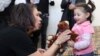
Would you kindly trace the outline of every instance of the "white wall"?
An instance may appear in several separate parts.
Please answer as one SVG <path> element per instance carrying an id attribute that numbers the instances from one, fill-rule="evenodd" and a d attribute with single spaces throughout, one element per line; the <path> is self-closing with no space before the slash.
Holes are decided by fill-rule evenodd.
<path id="1" fill-rule="evenodd" d="M 93 0 L 96 6 L 96 9 L 93 14 L 94 18 L 93 17 L 94 21 L 93 19 L 93 25 L 96 26 L 100 26 L 100 0 Z"/>
<path id="2" fill-rule="evenodd" d="M 53 6 L 49 5 L 49 23 L 48 28 L 47 35 L 51 35 L 56 33 L 57 28 L 57 24 L 58 24 L 61 18 L 62 13 L 61 10 L 60 6 L 61 2 L 61 0 L 53 0 L 55 1 L 55 5 Z"/>
<path id="3" fill-rule="evenodd" d="M 49 23 L 48 28 L 47 35 L 51 35 L 56 33 L 57 29 L 57 25 L 59 22 L 61 18 L 62 13 L 61 10 L 60 6 L 61 2 L 61 0 L 54 0 L 55 2 L 55 6 L 49 6 L 49 10 L 50 14 L 49 19 Z M 100 1 L 100 0 L 93 0 L 96 6 L 96 9 L 93 14 L 94 18 L 93 23 L 94 26 L 100 26 L 100 3 L 99 5 Z"/>

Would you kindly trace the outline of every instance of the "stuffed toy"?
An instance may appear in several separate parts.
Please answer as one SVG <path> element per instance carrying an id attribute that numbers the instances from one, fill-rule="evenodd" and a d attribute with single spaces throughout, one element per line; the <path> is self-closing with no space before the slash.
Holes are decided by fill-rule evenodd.
<path id="1" fill-rule="evenodd" d="M 53 43 L 54 43 L 58 36 L 60 34 L 64 31 L 68 29 L 69 31 L 69 22 L 67 21 L 61 21 L 58 25 L 59 32 L 57 33 L 59 34 L 53 35 L 48 36 L 47 43 L 49 48 Z M 71 40 L 75 41 L 75 40 L 78 35 L 76 34 L 72 31 L 69 35 L 71 35 L 70 41 Z"/>

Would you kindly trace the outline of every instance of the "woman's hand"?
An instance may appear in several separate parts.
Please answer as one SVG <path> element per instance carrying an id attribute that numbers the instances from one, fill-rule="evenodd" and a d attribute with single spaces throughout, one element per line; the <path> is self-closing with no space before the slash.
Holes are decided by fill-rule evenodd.
<path id="1" fill-rule="evenodd" d="M 70 35 L 67 35 L 72 32 L 69 30 L 67 30 L 65 31 L 60 34 L 55 42 L 60 43 L 58 44 L 63 44 L 64 43 L 68 40 L 70 39 Z"/>
<path id="2" fill-rule="evenodd" d="M 74 4 L 70 4 L 69 7 L 70 10 L 72 10 L 76 7 L 75 6 Z"/>
<path id="3" fill-rule="evenodd" d="M 70 40 L 69 42 L 68 40 L 68 46 L 73 47 L 74 47 L 74 43 L 75 45 L 74 41 Z"/>

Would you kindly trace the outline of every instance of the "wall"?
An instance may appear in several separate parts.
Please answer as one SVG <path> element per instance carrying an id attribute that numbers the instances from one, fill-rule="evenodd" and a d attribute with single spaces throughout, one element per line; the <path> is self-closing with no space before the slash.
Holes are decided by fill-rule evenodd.
<path id="1" fill-rule="evenodd" d="M 49 5 L 49 23 L 48 28 L 47 35 L 51 35 L 56 33 L 57 29 L 57 25 L 59 22 L 61 18 L 62 13 L 61 10 L 60 6 L 61 0 L 53 0 L 55 1 L 55 5 L 53 6 Z"/>
<path id="2" fill-rule="evenodd" d="M 100 26 L 100 13 L 99 15 L 100 11 L 100 0 L 93 0 L 96 6 L 96 9 L 93 14 L 94 18 L 93 19 L 93 25 L 96 26 Z"/>
<path id="3" fill-rule="evenodd" d="M 55 2 L 55 6 L 50 6 L 49 4 L 49 14 L 50 14 L 49 18 L 49 22 L 47 34 L 48 35 L 56 34 L 57 29 L 57 25 L 59 22 L 61 18 L 62 13 L 61 10 L 60 6 L 61 2 L 61 0 L 54 0 Z M 100 0 L 93 0 L 96 6 L 96 9 L 93 14 L 94 18 L 93 22 L 93 26 L 100 26 L 100 13 L 99 15 L 100 11 L 100 6 L 99 8 L 100 4 L 99 5 L 100 1 Z"/>

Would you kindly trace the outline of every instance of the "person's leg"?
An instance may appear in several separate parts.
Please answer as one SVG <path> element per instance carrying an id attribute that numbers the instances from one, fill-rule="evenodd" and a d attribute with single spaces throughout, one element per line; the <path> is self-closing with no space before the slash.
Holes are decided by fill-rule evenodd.
<path id="1" fill-rule="evenodd" d="M 31 3 L 30 0 L 26 0 L 27 3 Z"/>
<path id="2" fill-rule="evenodd" d="M 94 56 L 94 52 L 92 52 L 87 54 L 81 55 L 73 55 L 76 56 Z"/>
<path id="3" fill-rule="evenodd" d="M 60 22 L 62 21 L 66 21 L 67 20 L 68 22 L 68 14 L 66 13 L 68 13 L 67 9 L 64 9 Z M 56 34 L 60 31 L 59 30 L 58 28 Z"/>
<path id="4" fill-rule="evenodd" d="M 68 19 L 70 28 L 71 30 L 74 25 L 75 23 L 74 17 L 74 13 L 73 10 L 69 10 L 68 15 Z"/>
<path id="5" fill-rule="evenodd" d="M 94 56 L 94 53 L 92 52 L 87 54 L 81 55 L 82 56 Z"/>
<path id="6" fill-rule="evenodd" d="M 43 17 L 42 15 L 42 21 L 43 19 L 42 23 L 41 34 L 41 48 L 45 49 L 46 47 L 46 36 L 47 32 L 48 20 L 48 15 L 44 15 Z"/>

